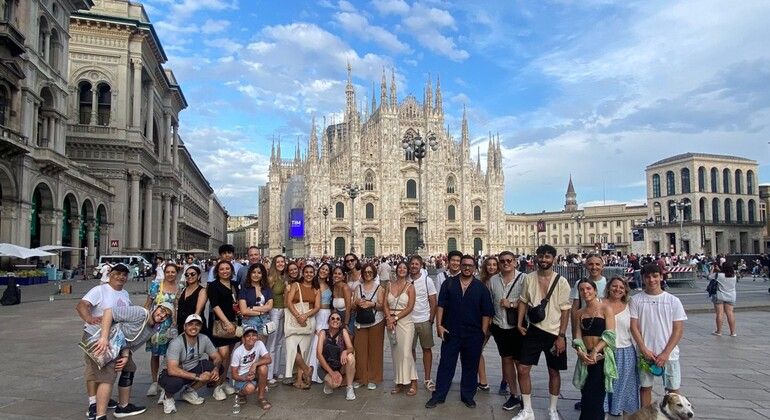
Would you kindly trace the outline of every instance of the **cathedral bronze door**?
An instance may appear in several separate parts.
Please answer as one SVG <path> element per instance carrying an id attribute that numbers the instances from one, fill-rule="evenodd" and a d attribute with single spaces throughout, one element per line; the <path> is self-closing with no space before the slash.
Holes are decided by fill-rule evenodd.
<path id="1" fill-rule="evenodd" d="M 418 245 L 418 229 L 414 227 L 408 227 L 405 231 L 405 255 L 410 255 L 414 254 L 417 249 Z"/>

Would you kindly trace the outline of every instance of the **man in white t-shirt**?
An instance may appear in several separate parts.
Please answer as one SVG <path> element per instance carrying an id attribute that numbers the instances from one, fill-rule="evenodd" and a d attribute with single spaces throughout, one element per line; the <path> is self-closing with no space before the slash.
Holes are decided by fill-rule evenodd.
<path id="1" fill-rule="evenodd" d="M 599 254 L 590 254 L 585 260 L 584 264 L 587 274 L 587 279 L 594 281 L 597 289 L 597 296 L 600 300 L 605 298 L 605 293 L 607 280 L 602 274 L 604 266 L 604 260 Z M 574 318 L 574 314 L 581 308 L 585 306 L 585 301 L 579 297 L 578 287 L 582 279 L 576 283 L 570 292 L 570 299 L 572 303 L 572 311 L 573 317 L 572 324 L 573 338 L 575 335 L 575 329 L 578 324 Z"/>
<path id="2" fill-rule="evenodd" d="M 437 291 L 441 290 L 441 284 L 449 278 L 461 275 L 460 274 L 460 267 L 462 256 L 462 252 L 457 250 L 453 250 L 455 251 L 450 251 L 447 257 L 448 259 L 447 266 L 446 270 L 440 273 L 436 277 L 435 284 L 435 288 Z"/>
<path id="3" fill-rule="evenodd" d="M 109 274 L 109 281 L 93 287 L 78 303 L 75 308 L 81 319 L 85 322 L 84 329 L 84 335 L 92 335 L 100 328 L 101 318 L 104 311 L 109 308 L 129 307 L 131 302 L 128 292 L 123 289 L 128 277 L 129 268 L 123 264 L 117 264 Z M 89 403 L 88 418 L 92 419 L 96 417 L 96 382 L 87 380 L 86 385 Z M 111 399 L 108 405 L 112 410 L 117 406 L 117 402 Z M 91 365 L 87 362 L 91 359 L 84 354 L 87 370 Z M 88 371 L 85 376 L 89 377 Z"/>
<path id="4" fill-rule="evenodd" d="M 258 331 L 253 327 L 248 326 L 243 329 L 242 344 L 233 351 L 230 365 L 231 377 L 234 381 L 234 386 L 237 391 L 235 403 L 244 404 L 248 395 L 257 393 L 258 404 L 263 410 L 267 410 L 272 406 L 265 398 L 265 392 L 267 385 L 267 374 L 268 366 L 272 360 L 263 342 L 258 340 Z"/>
<path id="5" fill-rule="evenodd" d="M 645 357 L 650 364 L 664 368 L 663 381 L 665 389 L 670 392 L 677 392 L 681 385 L 681 377 L 678 344 L 683 335 L 684 323 L 687 317 L 682 304 L 679 299 L 661 288 L 663 271 L 658 264 L 652 263 L 644 266 L 642 270 L 642 275 L 645 286 L 645 291 L 632 297 L 629 306 L 631 333 L 637 346 L 639 355 Z M 640 383 L 640 402 L 643 407 L 650 404 L 654 377 L 649 371 L 639 369 Z"/>
<path id="6" fill-rule="evenodd" d="M 423 259 L 418 255 L 414 255 L 410 258 L 409 265 L 409 279 L 413 284 L 415 291 L 415 304 L 411 315 L 415 326 L 415 338 L 413 344 L 413 356 L 416 361 L 416 348 L 418 340 L 422 349 L 422 356 L 424 371 L 424 383 L 426 388 L 431 392 L 435 390 L 435 383 L 431 380 L 432 358 L 433 360 L 432 347 L 434 346 L 433 333 L 433 324 L 437 299 L 437 294 L 434 283 L 428 279 L 427 273 L 422 271 L 423 265 Z"/>

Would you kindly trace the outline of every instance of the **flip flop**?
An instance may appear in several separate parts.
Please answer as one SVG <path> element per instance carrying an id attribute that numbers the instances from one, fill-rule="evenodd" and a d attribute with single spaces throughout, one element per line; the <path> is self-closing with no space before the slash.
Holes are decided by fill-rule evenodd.
<path id="1" fill-rule="evenodd" d="M 390 394 L 393 395 L 401 393 L 403 389 L 401 385 L 397 384 L 396 383 L 395 388 L 393 388 L 390 392 Z"/>
<path id="2" fill-rule="evenodd" d="M 412 385 L 408 390 L 406 393 L 407 396 L 413 396 L 417 394 L 417 389 L 416 385 Z"/>
<path id="3" fill-rule="evenodd" d="M 435 383 L 430 379 L 426 379 L 428 380 L 424 380 L 424 384 L 426 389 L 431 392 L 435 391 Z"/>
<path id="4" fill-rule="evenodd" d="M 263 398 L 258 400 L 258 405 L 259 405 L 261 409 L 265 410 L 265 411 L 270 409 L 272 406 L 272 405 L 267 399 Z"/>

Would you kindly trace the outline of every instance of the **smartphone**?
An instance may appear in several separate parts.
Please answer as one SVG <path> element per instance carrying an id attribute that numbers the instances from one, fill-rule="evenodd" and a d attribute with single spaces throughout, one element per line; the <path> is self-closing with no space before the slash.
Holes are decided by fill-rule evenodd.
<path id="1" fill-rule="evenodd" d="M 551 347 L 550 351 L 552 355 L 557 355 L 557 350 L 555 344 Z"/>

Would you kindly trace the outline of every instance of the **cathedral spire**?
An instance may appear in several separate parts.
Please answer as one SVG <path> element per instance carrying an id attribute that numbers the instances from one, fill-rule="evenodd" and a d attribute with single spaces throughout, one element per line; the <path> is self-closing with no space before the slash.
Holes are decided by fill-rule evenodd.
<path id="1" fill-rule="evenodd" d="M 386 75 L 384 65 L 382 71 L 382 76 L 380 90 L 380 104 L 381 108 L 385 108 L 386 107 L 387 99 L 387 88 Z"/>
<path id="2" fill-rule="evenodd" d="M 279 135 L 278 142 L 276 152 L 276 160 L 279 165 L 282 163 L 281 148 L 281 139 Z"/>
<path id="3" fill-rule="evenodd" d="M 432 94 L 431 77 L 429 73 L 424 93 L 424 104 L 425 112 L 426 116 L 430 115 L 432 107 Z"/>
<path id="4" fill-rule="evenodd" d="M 315 119 L 315 115 L 313 115 L 311 121 L 311 131 L 310 135 L 309 144 L 308 158 L 311 163 L 316 163 L 318 156 L 318 141 L 317 136 Z"/>
<path id="5" fill-rule="evenodd" d="M 570 173 L 569 181 L 566 194 L 565 195 L 565 211 L 577 211 L 578 207 L 576 197 L 577 196 L 573 185 L 571 174 Z"/>
<path id="6" fill-rule="evenodd" d="M 346 115 L 351 116 L 357 112 L 355 93 L 352 82 L 352 68 L 349 61 L 347 63 L 347 82 L 345 91 L 346 95 Z"/>
<path id="7" fill-rule="evenodd" d="M 300 144 L 299 137 L 297 140 L 297 143 L 295 151 L 295 164 L 299 163 L 301 159 Z"/>
<path id="8" fill-rule="evenodd" d="M 468 130 L 467 114 L 465 104 L 463 107 L 462 128 L 461 131 L 461 145 L 463 156 L 463 161 L 470 158 L 470 144 Z"/>
<path id="9" fill-rule="evenodd" d="M 478 146 L 477 149 L 477 162 L 476 169 L 478 173 L 481 173 L 480 154 L 480 146 Z"/>
<path id="10" fill-rule="evenodd" d="M 443 103 L 440 84 L 440 76 L 437 76 L 436 94 L 435 99 L 435 110 L 437 114 L 442 115 L 443 113 Z"/>
<path id="11" fill-rule="evenodd" d="M 488 137 L 487 165 L 487 176 L 494 172 L 496 156 L 496 151 L 495 140 L 490 131 Z"/>
<path id="12" fill-rule="evenodd" d="M 392 67 L 391 77 L 390 96 L 390 103 L 391 109 L 396 109 L 398 105 L 397 100 L 397 90 L 395 78 L 395 71 Z"/>
<path id="13" fill-rule="evenodd" d="M 271 156 L 270 160 L 273 165 L 274 165 L 276 156 L 275 155 L 275 141 L 274 136 L 272 140 L 271 152 Z"/>
<path id="14" fill-rule="evenodd" d="M 376 104 L 375 83 L 376 82 L 372 81 L 371 104 L 371 115 L 373 115 L 374 114 L 376 109 Z"/>
<path id="15" fill-rule="evenodd" d="M 328 158 L 329 142 L 328 136 L 327 134 L 328 132 L 326 128 L 326 118 L 324 115 L 323 120 L 323 126 L 321 146 L 322 150 L 321 151 L 321 161 L 326 162 Z"/>

